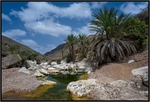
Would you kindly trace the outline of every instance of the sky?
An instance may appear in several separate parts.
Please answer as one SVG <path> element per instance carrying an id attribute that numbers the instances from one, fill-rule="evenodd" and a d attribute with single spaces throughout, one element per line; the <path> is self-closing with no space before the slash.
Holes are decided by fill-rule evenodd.
<path id="1" fill-rule="evenodd" d="M 90 21 L 96 19 L 91 15 L 96 13 L 101 9 L 105 7 L 111 8 L 113 7 L 118 10 L 118 13 L 122 13 L 127 14 L 131 13 L 131 17 L 139 13 L 142 9 L 147 7 L 148 3 L 149 2 L 2 2 L 2 35 L 6 36 L 20 43 L 25 45 L 42 54 L 46 54 L 45 53 L 50 51 L 55 48 L 60 44 L 64 43 L 66 38 L 69 34 L 73 34 L 77 35 L 80 34 L 84 34 L 88 35 L 95 34 L 95 32 L 91 32 L 89 29 L 90 23 Z"/>

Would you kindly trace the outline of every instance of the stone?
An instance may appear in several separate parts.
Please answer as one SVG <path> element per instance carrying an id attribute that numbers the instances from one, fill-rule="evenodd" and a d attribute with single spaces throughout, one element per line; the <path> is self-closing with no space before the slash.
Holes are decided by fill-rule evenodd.
<path id="1" fill-rule="evenodd" d="M 22 59 L 19 54 L 11 54 L 7 56 L 2 58 L 2 69 L 5 69 L 14 65 L 21 61 Z"/>
<path id="2" fill-rule="evenodd" d="M 48 80 L 44 80 L 43 82 L 42 80 L 42 85 L 53 85 L 51 86 L 58 84 L 56 82 Z M 41 81 L 40 80 L 40 82 L 41 82 Z"/>
<path id="3" fill-rule="evenodd" d="M 51 62 L 52 67 L 53 65 L 57 65 L 57 62 Z"/>
<path id="4" fill-rule="evenodd" d="M 110 82 L 111 85 L 113 85 L 121 87 L 125 87 L 129 84 L 125 81 L 121 80 L 117 80 L 117 81 Z"/>
<path id="5" fill-rule="evenodd" d="M 129 60 L 128 62 L 129 64 L 135 62 L 134 60 Z"/>
<path id="6" fill-rule="evenodd" d="M 59 70 L 54 68 L 55 69 L 49 68 L 48 71 L 49 74 L 54 73 L 59 73 Z"/>
<path id="7" fill-rule="evenodd" d="M 28 70 L 33 71 L 37 70 L 39 68 L 36 66 L 32 66 L 28 68 Z"/>
<path id="8" fill-rule="evenodd" d="M 86 80 L 81 80 L 73 82 L 70 82 L 67 87 L 67 90 L 76 95 L 78 96 L 76 97 L 81 97 L 87 94 L 92 90 L 95 88 L 98 88 L 98 83 L 97 85 L 98 80 L 96 79 L 90 79 Z"/>
<path id="9" fill-rule="evenodd" d="M 38 71 L 40 70 L 36 70 L 36 72 L 32 75 L 39 77 L 41 77 L 46 76 Z"/>
<path id="10" fill-rule="evenodd" d="M 37 62 L 35 61 L 30 60 L 26 60 L 27 63 L 29 67 L 33 67 L 37 66 Z"/>
<path id="11" fill-rule="evenodd" d="M 50 74 L 46 71 L 48 70 L 43 69 L 39 69 L 39 72 L 45 75 L 46 75 Z"/>
<path id="12" fill-rule="evenodd" d="M 22 72 L 28 74 L 30 74 L 30 70 L 29 72 L 25 67 L 23 67 L 19 69 L 18 72 Z"/>
<path id="13" fill-rule="evenodd" d="M 131 72 L 134 76 L 141 75 L 143 76 L 144 75 L 148 74 L 148 66 L 144 66 L 144 67 L 137 68 L 132 70 Z"/>

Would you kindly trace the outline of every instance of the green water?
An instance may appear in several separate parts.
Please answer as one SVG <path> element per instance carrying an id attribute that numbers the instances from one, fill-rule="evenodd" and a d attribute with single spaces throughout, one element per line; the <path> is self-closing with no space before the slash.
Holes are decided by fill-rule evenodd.
<path id="1" fill-rule="evenodd" d="M 56 75 L 49 75 L 46 80 L 50 80 L 58 83 L 57 84 L 57 85 L 51 88 L 50 88 L 44 93 L 39 97 L 35 99 L 46 100 L 72 100 L 71 94 L 70 93 L 66 91 L 66 88 L 69 83 L 73 81 L 76 81 L 80 79 L 82 74 L 72 75 L 65 75 L 60 74 Z"/>
<path id="2" fill-rule="evenodd" d="M 78 75 L 65 75 L 61 74 L 55 75 L 50 75 L 43 78 L 37 78 L 41 80 L 41 79 L 44 80 L 50 80 L 58 83 L 57 84 L 57 85 L 54 86 L 47 89 L 39 95 L 34 97 L 25 97 L 21 95 L 21 96 L 17 94 L 16 93 L 15 97 L 13 96 L 14 94 L 9 95 L 5 98 L 3 99 L 13 99 L 11 100 L 17 99 L 18 96 L 18 98 L 21 97 L 22 99 L 29 100 L 72 100 L 72 97 L 71 92 L 70 94 L 67 90 L 66 92 L 66 88 L 69 83 L 73 81 L 76 81 L 82 79 L 86 79 L 87 75 L 88 74 L 80 73 L 76 74 Z M 38 92 L 39 91 L 40 93 L 41 89 L 36 88 L 38 89 L 34 91 Z M 31 96 L 35 93 L 29 92 Z M 42 89 L 44 88 L 43 86 Z"/>

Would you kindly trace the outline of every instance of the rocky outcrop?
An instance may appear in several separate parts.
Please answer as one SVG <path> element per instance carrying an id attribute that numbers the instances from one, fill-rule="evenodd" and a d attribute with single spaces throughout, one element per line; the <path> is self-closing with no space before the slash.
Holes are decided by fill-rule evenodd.
<path id="1" fill-rule="evenodd" d="M 7 69 L 5 68 L 11 67 L 22 60 L 22 59 L 19 54 L 11 54 L 3 58 L 2 59 L 2 69 Z"/>
<path id="2" fill-rule="evenodd" d="M 134 90 L 134 89 L 131 84 L 133 84 L 122 80 L 119 80 L 108 83 L 99 82 L 97 79 L 89 79 L 87 80 L 81 80 L 74 82 L 69 83 L 67 87 L 67 90 L 71 92 L 72 94 L 77 96 L 78 97 L 88 96 L 89 97 L 94 97 L 94 100 L 147 100 L 147 98 L 145 96 L 146 92 L 140 92 L 136 90 Z M 96 96 L 92 96 L 95 95 L 93 92 L 96 93 Z"/>
<path id="3" fill-rule="evenodd" d="M 142 85 L 144 85 L 148 87 L 148 66 L 143 66 L 145 67 L 142 67 L 134 69 L 131 71 L 134 76 L 134 80 L 138 88 L 142 88 Z"/>

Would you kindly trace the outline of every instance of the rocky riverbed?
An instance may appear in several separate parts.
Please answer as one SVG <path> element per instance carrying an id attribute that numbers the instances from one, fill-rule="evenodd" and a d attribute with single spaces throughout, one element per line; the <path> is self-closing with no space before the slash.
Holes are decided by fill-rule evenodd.
<path id="1" fill-rule="evenodd" d="M 72 93 L 72 97 L 76 97 L 76 99 L 79 97 L 88 97 L 89 99 L 96 100 L 129 100 L 147 100 L 148 98 L 148 86 L 147 88 L 148 82 L 148 77 L 144 79 L 141 79 L 145 77 L 143 77 L 143 72 L 145 76 L 145 68 L 139 78 L 136 74 L 140 72 L 138 71 L 134 71 L 136 73 L 132 74 L 133 70 L 144 66 L 148 69 L 148 57 L 148 52 L 144 52 L 131 56 L 123 63 L 110 63 L 106 65 L 102 66 L 91 72 L 91 67 L 89 67 L 85 70 L 87 66 L 83 60 L 81 63 L 71 64 L 64 64 L 64 62 L 63 61 L 60 65 L 54 62 L 49 65 L 46 63 L 42 63 L 41 65 L 37 65 L 36 62 L 29 62 L 30 67 L 28 69 L 24 68 L 20 69 L 21 68 L 13 68 L 2 70 L 2 93 L 4 96 L 6 92 L 15 92 L 16 94 L 20 92 L 29 92 L 35 90 L 41 85 L 49 85 L 53 83 L 49 82 L 45 82 L 37 80 L 36 76 L 46 76 L 50 74 L 54 75 L 60 73 L 65 75 L 67 73 L 63 73 L 60 71 L 66 71 L 65 68 L 69 68 L 67 70 L 71 67 L 74 71 L 78 70 L 79 74 L 82 68 L 83 70 L 89 74 L 88 76 L 88 80 L 84 80 L 74 81 L 67 84 L 69 85 L 65 88 Z M 7 99 L 11 99 L 17 97 L 12 95 Z M 140 83 L 144 80 L 145 80 L 145 86 Z M 15 98 L 19 100 L 24 99 L 24 97 Z M 77 67 L 77 65 L 79 66 L 81 67 Z M 64 67 L 62 67 L 63 64 Z M 62 68 L 60 68 L 61 65 Z M 128 93 L 126 94 L 123 93 Z"/>

